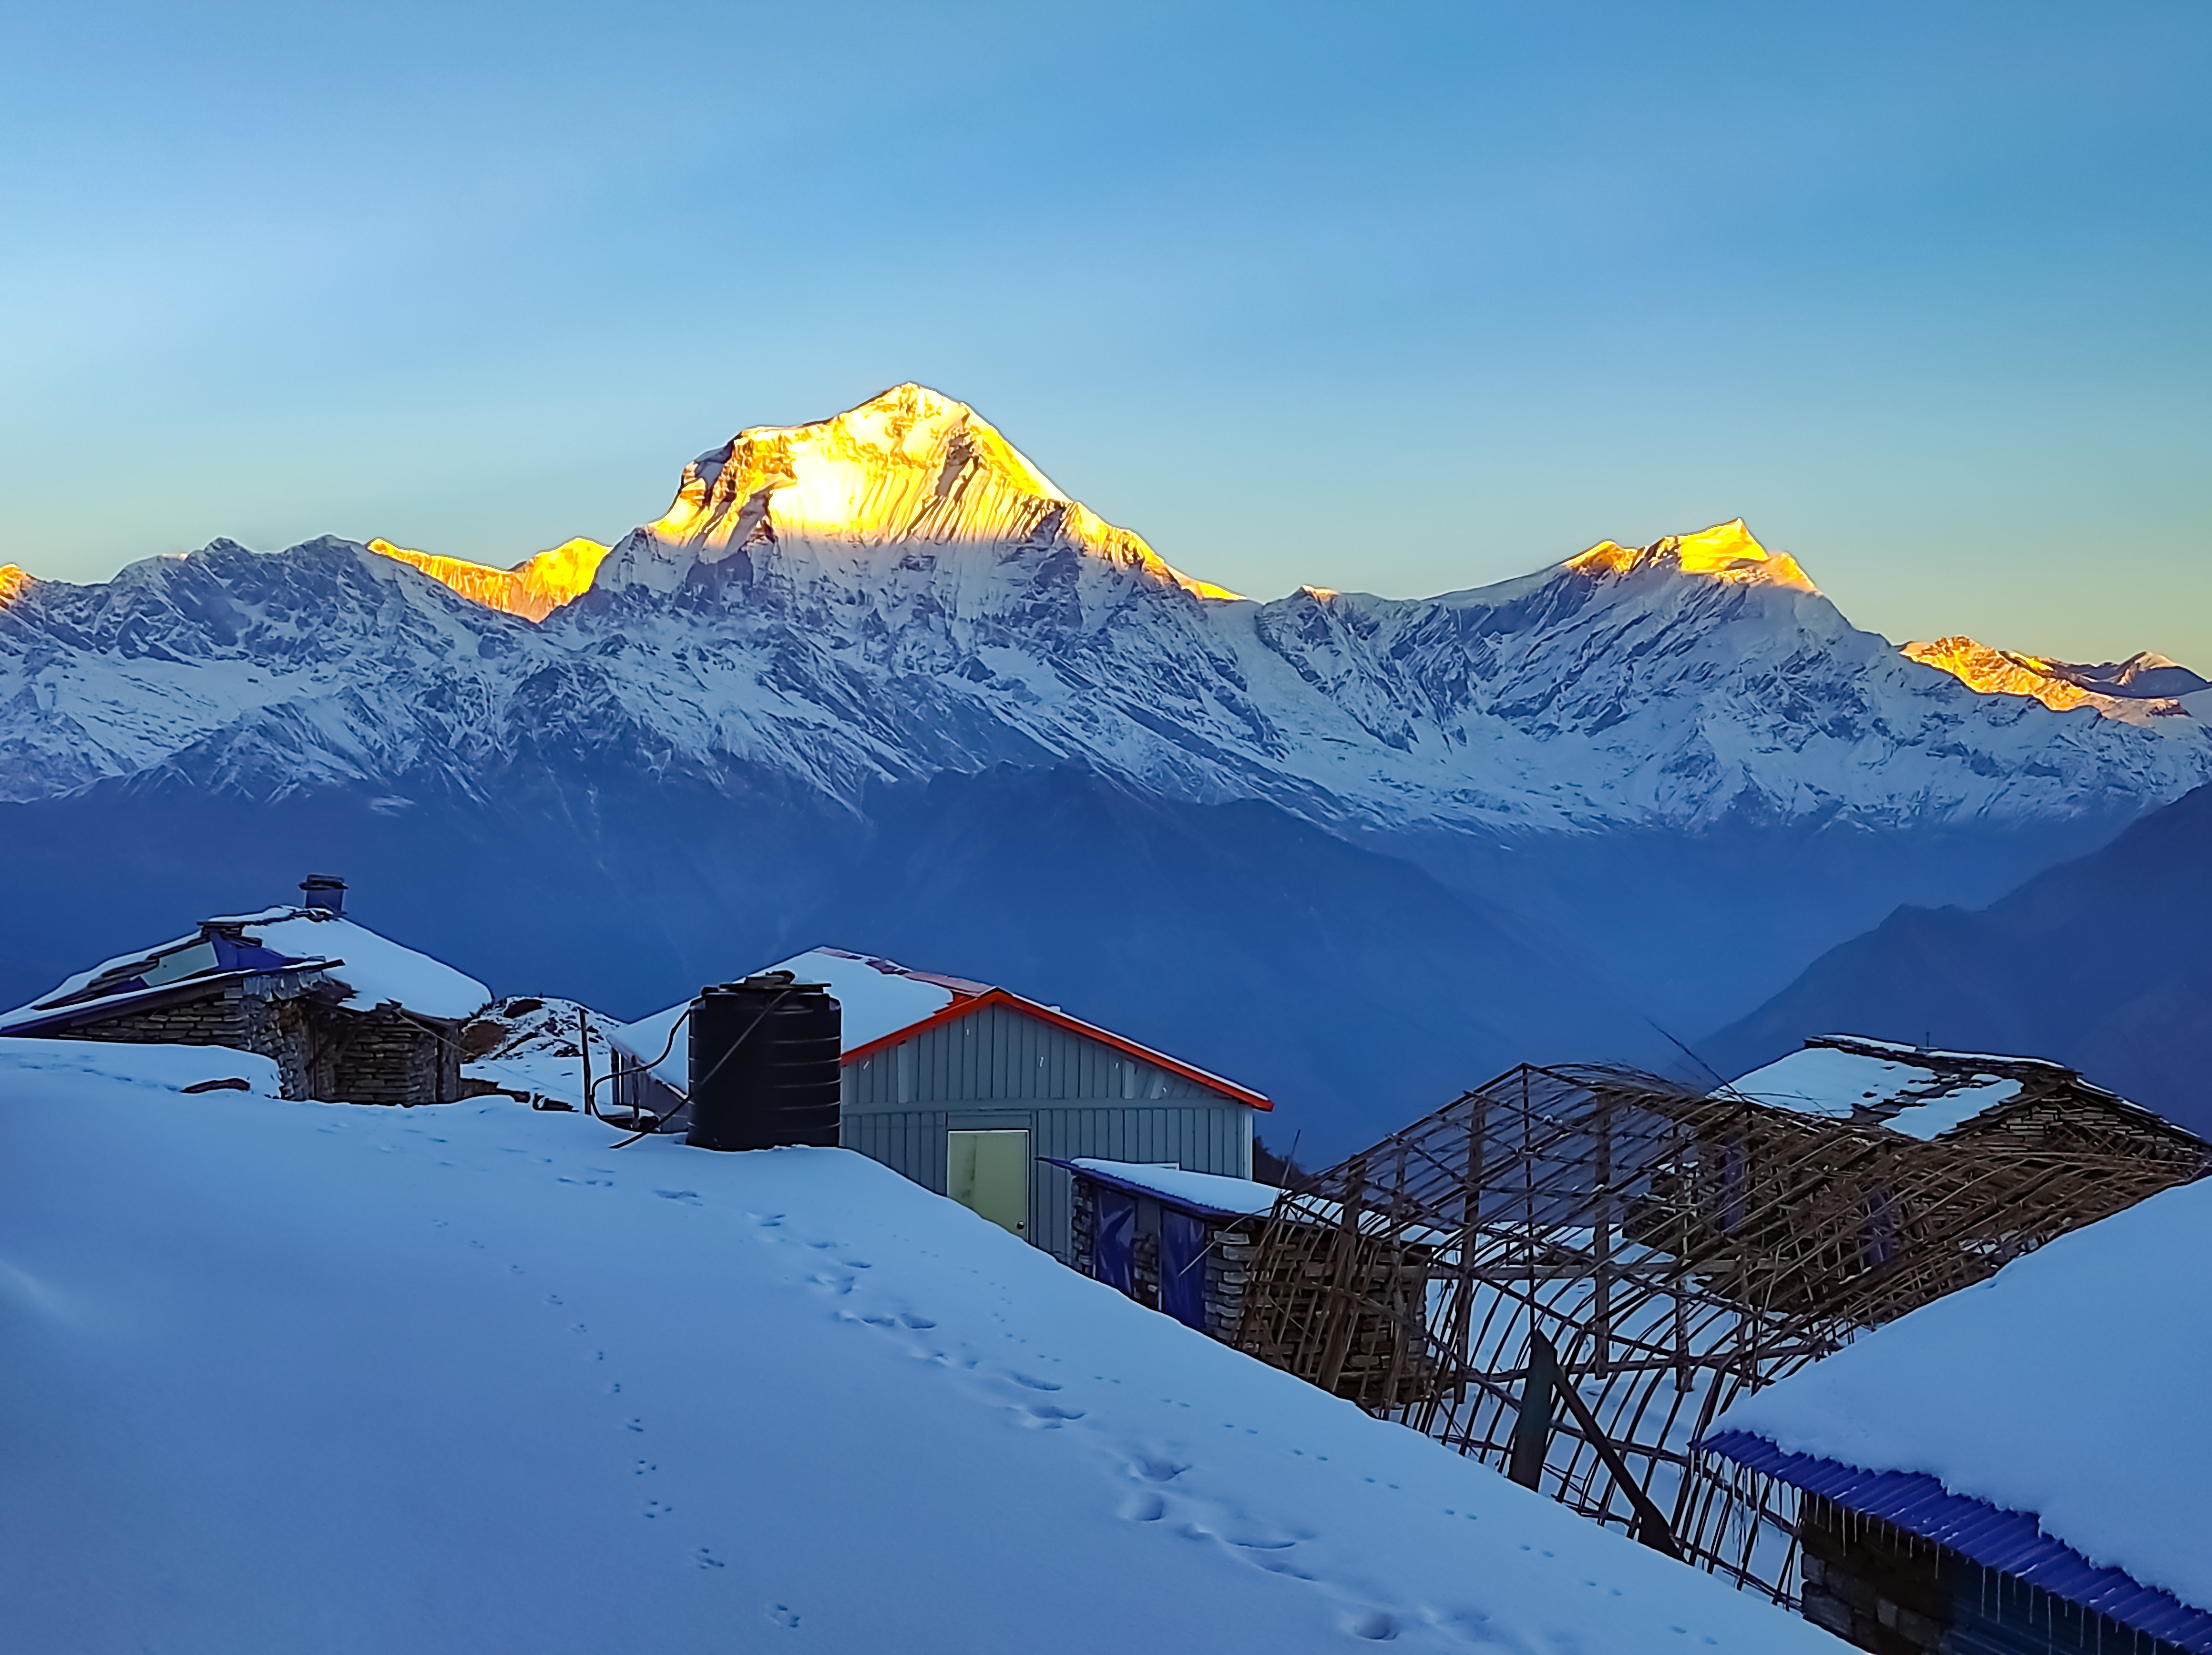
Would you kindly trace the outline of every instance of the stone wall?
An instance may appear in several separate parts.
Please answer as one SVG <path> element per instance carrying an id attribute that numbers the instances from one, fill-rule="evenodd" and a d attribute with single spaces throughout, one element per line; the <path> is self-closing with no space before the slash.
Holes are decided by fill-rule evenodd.
<path id="1" fill-rule="evenodd" d="M 272 974 L 209 987 L 204 993 L 153 1009 L 130 1009 L 56 1031 L 58 1038 L 225 1046 L 258 1053 L 277 1063 L 283 1096 L 368 1104 L 415 1105 L 456 1100 L 464 1094 L 459 1070 L 459 1025 L 380 1010 L 362 1012 L 333 1004 L 296 979 Z"/>
<path id="2" fill-rule="evenodd" d="M 1863 1518 L 1818 1496 L 1807 1494 L 1800 1506 L 1799 1529 L 1804 1616 L 1856 1646 L 1881 1655 L 1949 1655 L 1953 1591 L 1943 1562 L 1947 1549 L 1875 1519 Z"/>
<path id="3" fill-rule="evenodd" d="M 131 1043 L 156 1043 L 223 1046 L 254 1051 L 240 997 L 234 985 L 228 991 L 149 1010 L 130 1011 L 107 1019 L 56 1031 L 56 1038 Z"/>
<path id="4" fill-rule="evenodd" d="M 1874 1655 L 1984 1655 L 1999 1650 L 2018 1655 L 2185 1655 L 2179 1646 L 2130 1629 L 2000 1570 L 1984 1567 L 1950 1548 L 1922 1538 L 1887 1522 L 1856 1513 L 1818 1496 L 1805 1495 L 1798 1516 L 1804 1616 Z"/>

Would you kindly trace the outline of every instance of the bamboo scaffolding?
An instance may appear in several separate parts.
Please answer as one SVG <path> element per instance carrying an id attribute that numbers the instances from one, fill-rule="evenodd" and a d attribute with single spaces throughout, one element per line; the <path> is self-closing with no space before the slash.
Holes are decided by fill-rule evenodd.
<path id="1" fill-rule="evenodd" d="M 1798 1114 L 1726 1093 L 1702 1095 L 1633 1070 L 1522 1066 L 1329 1170 L 1278 1203 L 1255 1250 L 1238 1343 L 1241 1349 L 1502 1470 L 1510 1465 L 1534 1335 L 1549 1340 L 1574 1403 L 1552 1428 L 1537 1487 L 1595 1520 L 1632 1530 L 1661 1513 L 1686 1560 L 1784 1601 L 1796 1595 L 1795 1493 L 1698 1449 L 1700 1436 L 1731 1403 L 1895 1317 L 1994 1273 L 2008 1259 L 2208 1170 L 2212 1146 L 2050 1065 L 2031 1070 L 2019 1098 L 1931 1141 L 1869 1123 Z"/>

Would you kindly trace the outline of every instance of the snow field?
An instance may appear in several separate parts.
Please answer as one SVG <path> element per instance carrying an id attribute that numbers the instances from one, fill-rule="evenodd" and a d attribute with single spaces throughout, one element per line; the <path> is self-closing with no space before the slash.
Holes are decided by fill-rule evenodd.
<path id="1" fill-rule="evenodd" d="M 1413 1647 L 1602 1652 L 1838 1648 L 1820 1631 L 1583 1522 L 1472 1464 L 1147 1312 L 864 1158 L 834 1149 L 716 1155 L 659 1139 L 615 1152 L 605 1125 L 500 1102 L 390 1111 L 176 1089 L 218 1069 L 275 1086 L 231 1052 L 1 1040 L 0 1362 L 0 1645 L 73 1652 L 532 1651 L 1326 1649 L 1393 1640 Z"/>

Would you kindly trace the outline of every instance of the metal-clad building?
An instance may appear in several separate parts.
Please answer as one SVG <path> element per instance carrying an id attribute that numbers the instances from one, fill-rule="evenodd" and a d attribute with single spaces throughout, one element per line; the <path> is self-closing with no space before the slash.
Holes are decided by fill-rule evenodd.
<path id="1" fill-rule="evenodd" d="M 782 964 L 805 980 L 826 980 L 845 1007 L 842 1143 L 888 1165 L 925 1187 L 959 1200 L 1071 1264 L 1072 1177 L 1058 1162 L 1085 1158 L 1167 1165 L 1248 1179 L 1252 1175 L 1253 1112 L 1272 1107 L 1265 1096 L 1042 1004 L 988 985 L 907 971 L 891 961 L 821 949 Z"/>

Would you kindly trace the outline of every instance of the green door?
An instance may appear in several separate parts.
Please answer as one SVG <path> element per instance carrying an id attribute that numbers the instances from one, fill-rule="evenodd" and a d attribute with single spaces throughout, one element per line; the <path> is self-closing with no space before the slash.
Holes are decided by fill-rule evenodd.
<path id="1" fill-rule="evenodd" d="M 1017 1235 L 1026 1238 L 1029 1215 L 1030 1135 L 1026 1129 L 1004 1130 L 955 1130 L 948 1132 L 947 1194 L 954 1200 Z"/>

